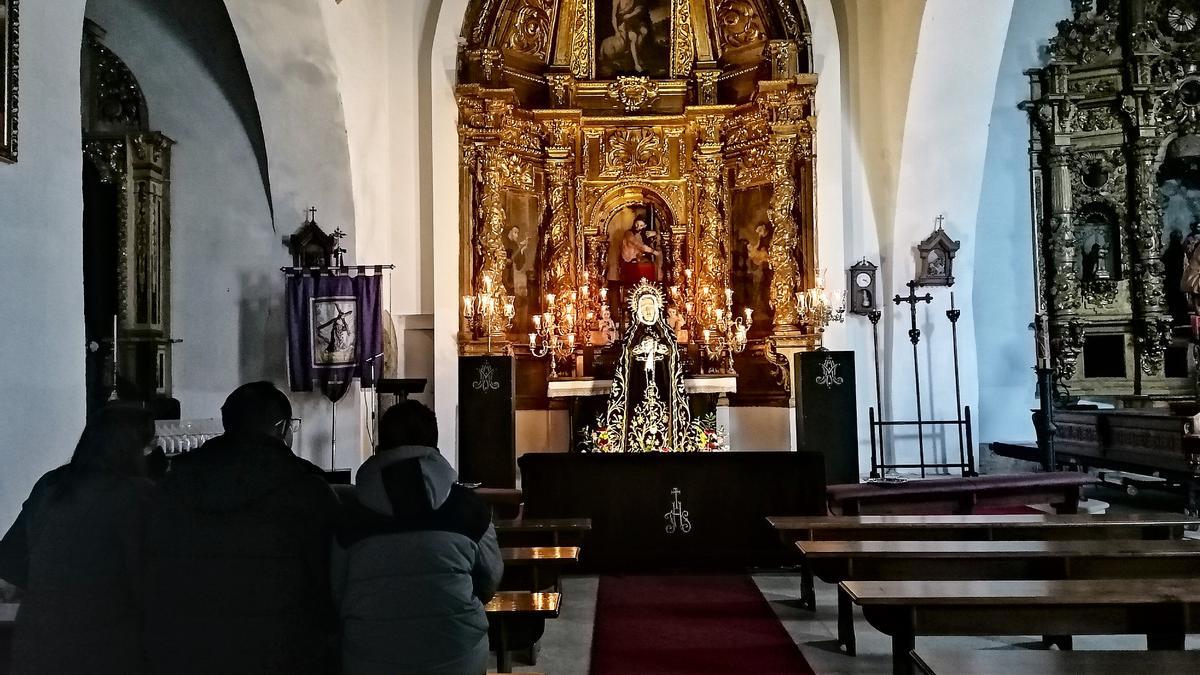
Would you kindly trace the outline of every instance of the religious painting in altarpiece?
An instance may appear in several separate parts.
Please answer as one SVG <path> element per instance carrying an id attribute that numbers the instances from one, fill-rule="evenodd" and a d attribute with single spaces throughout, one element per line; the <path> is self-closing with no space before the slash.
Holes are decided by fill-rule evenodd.
<path id="1" fill-rule="evenodd" d="M 659 286 L 676 336 L 718 334 L 722 320 L 750 309 L 754 318 L 750 342 L 735 358 L 739 401 L 756 405 L 788 405 L 791 378 L 780 350 L 818 347 L 820 336 L 800 320 L 795 294 L 812 286 L 817 265 L 813 195 L 816 74 L 812 70 L 807 18 L 798 0 L 472 0 L 464 20 L 457 75 L 461 180 L 460 221 L 460 287 L 465 303 L 500 308 L 512 297 L 512 314 L 487 323 L 465 317 L 460 325 L 460 354 L 506 351 L 515 355 L 518 409 L 546 409 L 548 377 L 611 379 L 619 354 L 613 338 L 631 324 L 626 295 L 642 278 Z M 542 332 L 560 346 L 539 361 L 527 344 Z M 690 373 L 702 372 L 695 346 L 682 349 L 683 368 Z"/>

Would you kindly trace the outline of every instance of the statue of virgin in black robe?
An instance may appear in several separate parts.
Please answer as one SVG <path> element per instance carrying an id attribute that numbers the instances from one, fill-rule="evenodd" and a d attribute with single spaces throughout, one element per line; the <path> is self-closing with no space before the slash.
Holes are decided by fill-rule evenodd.
<path id="1" fill-rule="evenodd" d="M 610 450 L 616 452 L 676 451 L 683 448 L 691 422 L 684 386 L 683 371 L 674 333 L 666 321 L 662 294 L 658 287 L 643 279 L 628 295 L 631 320 L 623 338 L 621 354 L 618 361 L 604 421 L 612 440 Z"/>

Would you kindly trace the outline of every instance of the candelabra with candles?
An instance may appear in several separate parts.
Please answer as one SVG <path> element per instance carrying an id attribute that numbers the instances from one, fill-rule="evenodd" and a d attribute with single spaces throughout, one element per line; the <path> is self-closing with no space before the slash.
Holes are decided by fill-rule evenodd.
<path id="1" fill-rule="evenodd" d="M 463 296 L 463 317 L 474 336 L 487 335 L 487 352 L 491 355 L 493 337 L 503 336 L 511 326 L 515 311 L 515 296 L 503 294 L 503 286 L 495 287 L 491 275 L 484 275 L 482 279 L 482 289 L 473 296 Z"/>
<path id="2" fill-rule="evenodd" d="M 529 344 L 531 353 L 537 358 L 549 357 L 551 378 L 559 377 L 558 364 L 574 355 L 576 342 L 576 292 L 571 291 L 561 303 L 554 293 L 545 296 L 547 311 L 540 315 L 533 315 L 534 332 L 529 333 Z"/>
<path id="3" fill-rule="evenodd" d="M 823 279 L 819 279 L 817 286 L 797 293 L 796 296 L 799 313 L 804 324 L 808 325 L 818 333 L 823 333 L 826 327 L 832 322 L 844 322 L 845 306 L 845 291 L 840 293 L 835 306 L 835 296 L 825 289 Z"/>
<path id="4" fill-rule="evenodd" d="M 611 322 L 611 317 L 607 301 L 608 289 L 601 279 L 601 284 L 595 289 L 591 286 L 589 273 L 585 270 L 582 274 L 582 283 L 577 293 L 569 296 L 569 307 L 576 315 L 579 320 L 577 324 L 579 339 L 582 343 L 590 343 L 592 338 L 592 331 L 603 328 L 600 323 L 607 313 Z M 598 291 L 594 296 L 593 291 Z"/>
<path id="5" fill-rule="evenodd" d="M 752 318 L 753 310 L 745 307 L 743 316 L 735 316 L 732 306 L 733 290 L 726 288 L 724 292 L 724 307 L 716 306 L 711 308 L 712 322 L 711 327 L 702 329 L 701 347 L 708 360 L 723 363 L 724 373 L 735 374 L 733 355 L 744 351 L 748 342 L 748 331 L 753 322 Z"/>

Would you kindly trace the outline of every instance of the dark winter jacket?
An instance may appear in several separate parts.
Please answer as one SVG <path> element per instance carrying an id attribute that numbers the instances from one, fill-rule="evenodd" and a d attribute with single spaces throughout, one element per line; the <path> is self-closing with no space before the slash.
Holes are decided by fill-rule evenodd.
<path id="1" fill-rule="evenodd" d="M 154 488 L 148 480 L 98 472 L 75 475 L 65 466 L 47 473 L 35 485 L 16 521 L 0 543 L 0 577 L 25 590 L 15 626 L 11 672 L 15 674 L 136 674 L 142 671 L 141 537 L 148 498 Z"/>
<path id="2" fill-rule="evenodd" d="M 146 645 L 150 672 L 174 675 L 199 674 L 296 674 L 329 672 L 331 666 L 330 639 L 336 632 L 329 588 L 328 551 L 339 502 L 316 466 L 295 456 L 283 442 L 269 436 L 225 434 L 174 462 L 148 523 L 146 537 Z"/>
<path id="3" fill-rule="evenodd" d="M 484 673 L 488 656 L 488 622 L 482 605 L 495 593 L 503 568 L 488 505 L 472 491 L 455 483 L 456 473 L 433 447 L 404 446 L 377 454 L 362 465 L 357 476 L 357 505 L 351 504 L 338 531 L 333 558 L 333 586 L 342 622 L 342 666 L 347 675 L 412 673 L 426 675 Z"/>

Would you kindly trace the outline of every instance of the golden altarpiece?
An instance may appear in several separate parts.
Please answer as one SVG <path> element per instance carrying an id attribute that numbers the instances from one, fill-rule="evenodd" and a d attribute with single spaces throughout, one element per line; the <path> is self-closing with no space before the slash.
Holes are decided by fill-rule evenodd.
<path id="1" fill-rule="evenodd" d="M 1200 4 L 1189 0 L 1075 0 L 1072 16 L 1058 23 L 1058 33 L 1049 42 L 1049 64 L 1029 72 L 1032 96 L 1022 104 L 1031 121 L 1031 166 L 1039 314 L 1045 322 L 1038 355 L 1072 395 L 1132 399 L 1192 399 L 1195 394 L 1195 360 L 1189 352 L 1188 325 L 1200 287 L 1200 247 L 1200 165 Z"/>
<path id="2" fill-rule="evenodd" d="M 628 322 L 622 295 L 642 277 L 660 286 L 691 373 L 738 375 L 734 404 L 787 405 L 787 352 L 818 345 L 818 332 L 803 325 L 796 295 L 814 285 L 817 267 L 814 214 L 814 96 L 818 82 L 811 65 L 807 18 L 796 0 L 473 0 L 464 21 L 458 68 L 461 251 L 460 283 L 465 299 L 459 351 L 466 355 L 506 349 L 516 356 L 517 408 L 545 409 L 547 379 L 602 378 L 615 362 L 610 336 Z M 705 349 L 740 330 L 742 351 Z M 551 357 L 539 360 L 530 346 L 541 334 Z"/>

